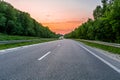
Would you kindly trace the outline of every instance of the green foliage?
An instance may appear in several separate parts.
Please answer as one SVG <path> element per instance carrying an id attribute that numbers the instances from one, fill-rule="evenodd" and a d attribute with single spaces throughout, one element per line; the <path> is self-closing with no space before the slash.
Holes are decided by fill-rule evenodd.
<path id="1" fill-rule="evenodd" d="M 100 6 L 97 6 L 93 13 L 94 19 L 94 20 L 89 19 L 88 21 L 80 26 L 78 26 L 80 27 L 76 29 L 70 33 L 65 35 L 66 38 L 79 38 L 83 39 L 98 40 L 110 42 L 115 42 L 120 43 L 120 12 L 119 14 L 120 10 L 120 1 L 118 0 L 102 0 L 102 4 L 104 5 Z"/>
<path id="2" fill-rule="evenodd" d="M 11 35 L 7 35 L 2 33 L 0 33 L 0 41 L 4 41 L 13 40 L 29 40 L 38 39 L 42 39 L 39 37 L 33 37 L 25 36 L 21 36 L 13 35 L 15 36 Z"/>
<path id="3" fill-rule="evenodd" d="M 29 36 L 33 36 L 45 38 L 59 37 L 59 35 L 57 35 L 53 32 L 48 29 L 50 28 L 45 27 L 32 18 L 31 18 L 30 14 L 29 14 L 25 12 L 20 11 L 16 9 L 10 4 L 6 2 L 2 1 L 0 1 L 0 33 L 8 34 L 13 35 L 18 35 Z"/>
<path id="4" fill-rule="evenodd" d="M 102 10 L 101 6 L 97 6 L 95 10 L 93 12 L 94 19 L 99 19 L 102 15 Z"/>

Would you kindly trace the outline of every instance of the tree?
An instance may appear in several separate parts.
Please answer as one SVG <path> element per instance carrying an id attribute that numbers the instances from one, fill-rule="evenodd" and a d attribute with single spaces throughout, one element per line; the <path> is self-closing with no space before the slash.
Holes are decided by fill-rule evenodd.
<path id="1" fill-rule="evenodd" d="M 42 37 L 49 38 L 53 37 L 57 37 L 57 36 L 54 32 L 50 31 L 51 30 L 47 27 L 46 27 L 39 23 L 35 20 L 32 18 L 31 17 L 29 13 L 23 12 L 16 9 L 10 4 L 6 2 L 2 1 L 0 3 L 0 32 L 2 33 L 16 35 L 32 36 Z"/>
<path id="2" fill-rule="evenodd" d="M 0 32 L 4 32 L 5 28 L 6 17 L 2 14 L 0 12 Z"/>
<path id="3" fill-rule="evenodd" d="M 102 3 L 102 8 L 101 6 L 97 6 L 95 10 L 93 12 L 94 20 L 90 20 L 90 19 L 85 23 L 80 26 L 78 26 L 80 27 L 76 29 L 70 33 L 64 36 L 68 38 L 73 38 L 77 36 L 77 38 L 88 39 L 97 40 L 111 42 L 115 42 L 120 43 L 120 12 L 119 14 L 120 10 L 120 0 L 103 0 L 101 1 Z"/>
<path id="4" fill-rule="evenodd" d="M 100 19 L 98 18 L 102 17 L 102 10 L 101 6 L 97 6 L 95 10 L 93 12 L 94 19 Z"/>

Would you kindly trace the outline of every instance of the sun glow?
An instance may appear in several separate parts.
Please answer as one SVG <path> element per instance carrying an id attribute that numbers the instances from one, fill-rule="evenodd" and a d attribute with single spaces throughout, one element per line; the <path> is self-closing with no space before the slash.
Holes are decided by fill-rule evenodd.
<path id="1" fill-rule="evenodd" d="M 45 26 L 49 26 L 50 30 L 52 30 L 54 32 L 64 34 L 68 33 L 72 31 L 83 23 L 82 21 L 70 21 L 66 22 L 53 22 L 45 23 L 41 23 Z"/>

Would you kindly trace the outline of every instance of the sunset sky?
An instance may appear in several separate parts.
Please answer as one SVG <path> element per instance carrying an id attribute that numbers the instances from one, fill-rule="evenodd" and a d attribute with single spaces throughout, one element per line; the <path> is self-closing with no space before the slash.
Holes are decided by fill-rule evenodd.
<path id="1" fill-rule="evenodd" d="M 22 11 L 28 12 L 31 16 L 32 17 L 45 26 L 47 26 L 54 32 L 58 33 L 65 34 L 70 32 L 87 20 L 89 18 L 93 18 L 92 15 L 94 13 L 92 13 L 96 6 L 101 4 L 101 0 L 5 0 L 5 1 L 10 3 L 16 8 Z"/>

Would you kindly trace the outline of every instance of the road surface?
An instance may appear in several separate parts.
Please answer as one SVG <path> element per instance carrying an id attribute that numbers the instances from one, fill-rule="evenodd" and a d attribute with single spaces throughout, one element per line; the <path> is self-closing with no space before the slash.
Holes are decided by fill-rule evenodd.
<path id="1" fill-rule="evenodd" d="M 27 47 L 23 47 L 15 50 L 0 52 L 0 80 L 120 80 L 120 62 L 116 61 L 115 61 L 104 55 L 99 52 L 98 52 L 93 49 L 88 47 L 81 43 L 71 40 L 63 39 L 65 40 L 60 40 L 43 43 L 40 43 L 40 44 Z"/>

